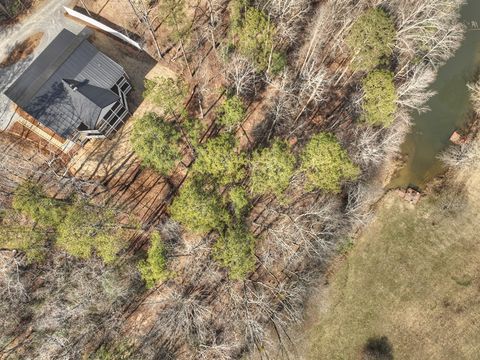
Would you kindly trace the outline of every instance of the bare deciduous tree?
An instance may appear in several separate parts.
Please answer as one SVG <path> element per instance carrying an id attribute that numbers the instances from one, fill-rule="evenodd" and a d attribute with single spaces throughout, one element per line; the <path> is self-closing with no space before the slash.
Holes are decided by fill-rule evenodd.
<path id="1" fill-rule="evenodd" d="M 276 219 L 275 223 L 269 226 L 266 230 L 266 237 L 268 244 L 268 251 L 262 254 L 263 260 L 268 267 L 278 257 L 283 258 L 283 263 L 288 263 L 297 261 L 305 256 L 309 256 L 319 260 L 324 260 L 330 253 L 334 246 L 335 237 L 341 227 L 342 221 L 338 200 L 333 197 L 327 196 L 322 196 L 315 203 L 311 204 L 304 208 L 298 209 L 293 213 L 289 213 L 279 208 L 272 207 L 268 209 Z"/>
<path id="2" fill-rule="evenodd" d="M 476 82 L 471 84 L 467 84 L 470 92 L 470 97 L 473 109 L 478 116 L 480 116 L 480 80 Z"/>
<path id="3" fill-rule="evenodd" d="M 305 0 L 267 0 L 265 1 L 258 1 L 258 6 L 269 14 L 272 19 L 273 19 L 277 29 L 277 34 L 281 40 L 282 40 L 288 45 L 293 44 L 298 38 L 298 33 L 309 13 L 310 7 L 311 5 L 309 1 Z"/>
<path id="4" fill-rule="evenodd" d="M 187 291 L 193 287 L 185 287 L 182 292 L 176 289 L 170 294 L 169 298 L 166 302 L 166 305 L 162 311 L 158 320 L 158 329 L 166 333 L 173 338 L 181 338 L 186 336 L 191 344 L 205 344 L 211 332 L 209 325 L 213 314 L 207 306 L 202 301 L 202 294 Z"/>
<path id="5" fill-rule="evenodd" d="M 377 184 L 367 183 L 359 181 L 359 182 L 349 185 L 346 193 L 348 194 L 345 212 L 354 231 L 359 229 L 367 225 L 373 217 L 373 211 L 372 207 L 374 203 L 378 201 L 384 193 L 382 188 Z"/>
<path id="6" fill-rule="evenodd" d="M 146 29 L 150 34 L 152 40 L 158 57 L 161 59 L 163 56 L 158 43 L 155 32 L 155 29 L 153 25 L 153 21 L 150 18 L 150 12 L 154 9 L 151 5 L 151 1 L 147 0 L 127 0 L 131 7 L 135 15 L 141 24 L 143 24 Z"/>
<path id="7" fill-rule="evenodd" d="M 357 163 L 364 169 L 375 168 L 381 164 L 385 159 L 385 150 L 382 143 L 386 133 L 385 129 L 366 126 L 359 126 L 355 128 L 353 137 L 354 143 L 353 159 Z"/>
<path id="8" fill-rule="evenodd" d="M 413 61 L 418 62 L 419 57 L 434 68 L 436 68 L 450 57 L 459 46 L 463 37 L 464 27 L 458 20 L 459 16 L 459 8 L 464 2 L 464 0 L 427 0 L 423 1 L 407 0 L 393 0 L 388 2 L 389 6 L 392 10 L 395 16 L 396 26 L 397 30 L 396 35 L 396 47 L 402 58 L 401 63 L 402 69 L 398 72 L 401 74 L 407 69 Z"/>
<path id="9" fill-rule="evenodd" d="M 20 278 L 21 268 L 25 265 L 21 259 L 15 256 L 15 252 L 7 251 L 2 251 L 0 254 L 0 298 L 6 298 L 17 301 L 24 301 L 28 299 L 28 296 L 25 287 Z"/>
<path id="10" fill-rule="evenodd" d="M 119 325 L 120 315 L 124 305 L 138 289 L 139 283 L 136 278 L 136 271 L 127 265 L 124 269 L 124 273 L 119 273 L 115 268 L 106 268 L 99 260 L 91 260 L 80 262 L 60 254 L 53 254 L 51 259 L 44 264 L 38 264 L 33 267 L 35 274 L 23 273 L 24 279 L 19 281 L 36 281 L 30 297 L 36 301 L 30 304 L 26 301 L 24 313 L 30 313 L 31 315 L 26 325 L 32 329 L 31 340 L 39 345 L 29 350 L 28 356 L 40 359 L 63 358 L 75 358 L 83 351 L 86 345 L 90 341 L 103 330 L 108 329 L 112 334 Z M 21 348 L 7 348 L 2 351 L 9 352 L 23 351 Z M 15 330 L 21 335 L 21 329 Z M 15 305 L 10 311 L 15 311 Z"/>
<path id="11" fill-rule="evenodd" d="M 243 57 L 238 55 L 234 55 L 227 65 L 225 70 L 227 79 L 230 81 L 237 95 L 246 96 L 251 96 L 256 92 L 256 88 L 258 80 L 256 71 L 254 65 L 247 59 Z"/>
<path id="12" fill-rule="evenodd" d="M 477 167 L 480 160 L 480 146 L 476 140 L 471 142 L 457 145 L 453 145 L 449 146 L 446 150 L 439 155 L 439 157 L 446 165 L 454 168 L 458 171 L 467 170 L 471 171 L 471 167 Z"/>
<path id="13" fill-rule="evenodd" d="M 306 99 L 306 104 L 305 102 L 304 108 L 308 106 L 311 102 L 317 105 L 326 99 L 325 94 L 327 89 L 330 84 L 330 79 L 327 70 L 321 65 L 317 65 L 316 61 L 311 61 L 308 67 L 304 67 L 300 73 L 299 86 L 299 95 L 300 99 Z"/>
<path id="14" fill-rule="evenodd" d="M 281 136 L 287 134 L 291 131 L 292 122 L 295 117 L 298 107 L 299 107 L 297 94 L 298 90 L 295 86 L 291 73 L 287 72 L 284 72 L 270 83 L 273 95 L 269 104 L 268 107 L 263 125 L 257 129 L 256 138 L 268 140 L 275 136 Z"/>
<path id="15" fill-rule="evenodd" d="M 435 79 L 435 75 L 434 71 L 426 66 L 416 66 L 411 70 L 411 74 L 407 74 L 408 78 L 397 88 L 397 104 L 400 106 L 404 106 L 410 110 L 414 110 L 420 113 L 425 112 L 429 110 L 425 103 L 436 93 L 433 91 L 428 89 L 430 85 Z"/>

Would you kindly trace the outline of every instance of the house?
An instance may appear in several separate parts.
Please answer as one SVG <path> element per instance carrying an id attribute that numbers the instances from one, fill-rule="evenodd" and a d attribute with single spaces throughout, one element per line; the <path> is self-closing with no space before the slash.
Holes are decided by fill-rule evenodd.
<path id="1" fill-rule="evenodd" d="M 121 66 L 94 47 L 88 40 L 90 30 L 85 29 L 77 35 L 64 28 L 58 35 L 5 92 L 6 96 L 16 104 L 17 121 L 43 139 L 65 151 L 76 143 L 83 144 L 87 139 L 108 137 L 123 121 L 128 114 L 127 95 L 131 88 L 127 75 Z"/>

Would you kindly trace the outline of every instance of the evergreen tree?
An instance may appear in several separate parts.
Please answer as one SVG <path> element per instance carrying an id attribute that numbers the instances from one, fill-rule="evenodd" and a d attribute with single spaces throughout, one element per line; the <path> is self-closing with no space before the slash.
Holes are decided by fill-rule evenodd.
<path id="1" fill-rule="evenodd" d="M 57 227 L 63 218 L 65 203 L 61 201 L 48 196 L 40 185 L 30 181 L 26 181 L 18 186 L 14 193 L 12 208 L 26 215 L 43 227 Z"/>
<path id="2" fill-rule="evenodd" d="M 181 78 L 174 79 L 166 77 L 158 77 L 153 80 L 145 80 L 145 90 L 143 94 L 144 98 L 147 99 L 165 110 L 165 115 L 177 117 L 177 116 L 181 115 L 184 110 L 183 103 L 187 94 L 187 87 Z"/>
<path id="3" fill-rule="evenodd" d="M 229 277 L 234 280 L 243 280 L 248 274 L 254 270 L 255 266 L 255 240 L 252 234 L 243 226 L 239 225 L 228 229 L 224 235 L 220 236 L 213 248 L 213 258 L 223 266 L 228 269 Z"/>
<path id="4" fill-rule="evenodd" d="M 383 9 L 373 8 L 368 10 L 361 16 L 357 19 L 351 28 L 346 40 L 347 45 L 349 46 L 354 57 L 353 65 L 360 70 L 366 71 L 370 71 L 379 65 L 388 63 L 393 52 L 394 44 L 396 33 L 393 21 L 389 15 Z"/>
<path id="5" fill-rule="evenodd" d="M 4 212 L 1 219 L 0 232 L 0 246 L 11 249 L 18 249 L 24 251 L 30 261 L 42 259 L 50 241 L 71 255 L 85 259 L 96 253 L 106 263 L 112 263 L 116 258 L 118 252 L 125 246 L 126 227 L 118 222 L 117 213 L 114 209 L 93 205 L 84 200 L 77 198 L 72 198 L 65 200 L 59 200 L 47 196 L 42 186 L 27 182 L 17 188 L 13 200 L 14 210 Z"/>
<path id="6" fill-rule="evenodd" d="M 140 261 L 138 265 L 139 271 L 143 279 L 146 283 L 146 288 L 152 288 L 157 282 L 166 280 L 172 275 L 167 269 L 167 262 L 165 246 L 158 231 L 154 231 L 151 235 L 150 239 L 151 243 L 147 253 L 147 259 Z"/>
<path id="7" fill-rule="evenodd" d="M 313 136 L 305 147 L 302 154 L 302 169 L 306 172 L 307 184 L 306 182 L 307 189 L 319 189 L 336 193 L 340 192 L 341 188 L 341 182 L 345 180 L 353 180 L 359 175 L 360 171 L 358 167 L 352 163 L 347 153 L 341 146 L 337 139 L 331 134 L 322 132 Z"/>
<path id="8" fill-rule="evenodd" d="M 243 102 L 239 96 L 235 95 L 230 97 L 222 104 L 220 108 L 218 121 L 229 130 L 237 127 L 242 122 L 245 117 L 246 111 Z"/>
<path id="9" fill-rule="evenodd" d="M 211 188 L 206 189 L 198 179 L 188 179 L 181 188 L 179 194 L 174 200 L 170 208 L 170 213 L 173 219 L 179 222 L 191 231 L 200 234 L 204 234 L 215 229 L 220 229 L 230 222 L 230 217 L 227 211 L 223 206 L 221 199 L 215 191 Z"/>
<path id="10" fill-rule="evenodd" d="M 181 158 L 179 142 L 181 136 L 172 123 L 165 121 L 154 113 L 150 112 L 135 120 L 131 136 L 131 140 L 134 152 L 141 159 L 143 164 L 151 167 L 165 176 L 174 168 L 176 164 Z"/>
<path id="11" fill-rule="evenodd" d="M 193 147 L 197 147 L 199 144 L 203 134 L 204 128 L 202 122 L 198 118 L 188 117 L 183 120 L 182 127 L 184 132 L 189 142 Z"/>
<path id="12" fill-rule="evenodd" d="M 71 206 L 66 209 L 63 220 L 58 228 L 58 235 L 56 241 L 56 245 L 75 257 L 87 259 L 95 252 L 106 263 L 112 263 L 116 258 L 117 254 L 126 244 L 122 225 L 118 223 L 114 211 L 110 209 L 91 205 L 84 200 L 76 199 Z"/>
<path id="13" fill-rule="evenodd" d="M 207 141 L 205 144 L 198 148 L 198 156 L 192 168 L 193 173 L 206 178 L 211 179 L 221 185 L 225 185 L 241 181 L 246 175 L 245 165 L 247 160 L 244 155 L 236 150 L 236 140 L 234 136 L 229 134 L 223 134 Z"/>
<path id="14" fill-rule="evenodd" d="M 383 71 L 372 71 L 363 81 L 363 90 L 364 94 L 362 106 L 363 112 L 362 119 L 370 125 L 378 125 L 386 127 L 390 126 L 394 120 L 395 113 L 397 109 L 396 100 L 396 92 L 394 84 L 394 76 L 391 72 Z"/>
<path id="15" fill-rule="evenodd" d="M 294 173 L 296 160 L 286 143 L 279 140 L 275 140 L 271 147 L 263 149 L 254 153 L 251 163 L 251 189 L 253 194 L 260 195 L 272 193 L 278 196 L 282 194 L 287 188 Z"/>
<path id="16" fill-rule="evenodd" d="M 238 220 L 245 214 L 245 212 L 248 210 L 250 203 L 247 193 L 241 186 L 237 186 L 231 188 L 228 193 L 228 197 L 234 213 Z"/>
<path id="17" fill-rule="evenodd" d="M 43 260 L 48 250 L 48 243 L 53 234 L 50 230 L 45 229 L 39 226 L 35 226 L 24 219 L 24 216 L 16 211 L 4 211 L 1 218 L 0 231 L 0 248 L 5 249 L 22 251 L 26 255 L 27 261 L 29 263 Z"/>
<path id="18" fill-rule="evenodd" d="M 246 7 L 244 13 L 241 5 L 234 10 L 240 10 L 232 14 L 233 33 L 235 46 L 239 53 L 251 60 L 256 67 L 258 71 L 264 71 L 268 69 L 274 74 L 282 70 L 286 60 L 282 54 L 274 50 L 275 46 L 275 37 L 277 30 L 275 26 L 265 14 L 264 12 L 253 7 Z M 234 17 L 243 15 L 240 19 Z"/>

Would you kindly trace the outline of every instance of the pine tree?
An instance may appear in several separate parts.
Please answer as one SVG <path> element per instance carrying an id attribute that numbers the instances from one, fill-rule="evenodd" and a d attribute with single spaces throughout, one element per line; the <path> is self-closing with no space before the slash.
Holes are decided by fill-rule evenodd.
<path id="1" fill-rule="evenodd" d="M 173 219 L 179 222 L 191 231 L 200 234 L 205 234 L 215 229 L 221 229 L 230 222 L 230 217 L 227 211 L 223 206 L 222 201 L 218 194 L 211 188 L 205 188 L 199 179 L 188 179 L 183 185 L 178 196 L 174 200 L 169 210 Z"/>
<path id="2" fill-rule="evenodd" d="M 370 71 L 380 65 L 388 63 L 393 52 L 396 32 L 393 21 L 389 15 L 382 9 L 377 8 L 373 8 L 368 10 L 355 21 L 346 39 L 346 43 L 350 47 L 352 55 L 354 58 L 353 65 L 360 70 L 366 71 Z"/>
<path id="3" fill-rule="evenodd" d="M 279 140 L 275 140 L 271 147 L 263 149 L 254 153 L 251 163 L 251 189 L 253 194 L 260 195 L 272 193 L 278 196 L 282 194 L 287 188 L 294 173 L 296 160 L 286 143 Z"/>
<path id="4" fill-rule="evenodd" d="M 155 114 L 150 112 L 135 120 L 131 136 L 131 140 L 134 152 L 141 159 L 143 164 L 152 168 L 166 176 L 175 166 L 177 162 L 181 159 L 181 155 L 179 141 L 181 136 L 172 123 L 166 121 Z"/>
<path id="5" fill-rule="evenodd" d="M 353 180 L 359 175 L 360 171 L 358 167 L 352 163 L 347 153 L 341 146 L 337 139 L 331 134 L 322 132 L 313 136 L 303 150 L 302 157 L 302 169 L 305 171 L 307 183 L 306 184 L 308 190 L 319 189 L 330 192 L 339 193 L 341 189 L 341 182 L 347 180 Z"/>

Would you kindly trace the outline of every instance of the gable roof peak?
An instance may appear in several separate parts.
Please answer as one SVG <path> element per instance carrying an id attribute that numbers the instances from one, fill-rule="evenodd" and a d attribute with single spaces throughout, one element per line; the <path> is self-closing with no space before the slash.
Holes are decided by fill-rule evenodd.
<path id="1" fill-rule="evenodd" d="M 82 85 L 82 83 L 76 80 L 72 79 L 62 79 L 63 83 L 64 82 L 74 91 L 78 90 L 78 87 Z"/>

